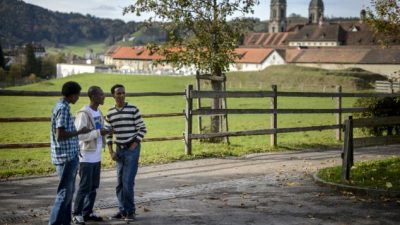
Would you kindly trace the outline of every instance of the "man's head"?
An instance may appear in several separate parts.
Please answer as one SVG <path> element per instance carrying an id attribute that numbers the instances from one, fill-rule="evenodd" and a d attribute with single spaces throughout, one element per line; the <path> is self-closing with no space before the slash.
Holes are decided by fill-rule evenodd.
<path id="1" fill-rule="evenodd" d="M 77 82 L 71 81 L 67 81 L 69 82 L 64 83 L 62 87 L 62 94 L 67 101 L 73 104 L 74 104 L 78 101 L 81 89 L 81 87 Z"/>
<path id="2" fill-rule="evenodd" d="M 100 87 L 96 86 L 90 86 L 88 90 L 88 97 L 90 98 L 91 104 L 99 105 L 103 105 L 104 103 L 105 96 L 103 91 Z"/>
<path id="3" fill-rule="evenodd" d="M 124 86 L 120 84 L 115 84 L 111 89 L 111 93 L 116 102 L 116 105 L 121 107 L 122 106 L 125 104 L 125 90 Z"/>

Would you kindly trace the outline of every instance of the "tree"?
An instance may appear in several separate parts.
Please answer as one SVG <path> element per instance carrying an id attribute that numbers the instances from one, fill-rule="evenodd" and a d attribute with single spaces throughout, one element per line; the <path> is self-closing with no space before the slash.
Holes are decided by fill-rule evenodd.
<path id="1" fill-rule="evenodd" d="M 240 39 L 243 29 L 236 23 L 228 23 L 227 18 L 237 16 L 237 13 L 242 14 L 253 13 L 252 7 L 257 4 L 259 0 L 193 0 L 189 1 L 177 0 L 137 0 L 134 4 L 124 8 L 124 13 L 135 13 L 138 17 L 143 13 L 153 13 L 154 15 L 144 22 L 151 24 L 156 20 L 161 20 L 163 29 L 167 32 L 167 41 L 161 45 L 151 44 L 147 46 L 152 52 L 156 52 L 164 57 L 163 62 L 168 63 L 175 67 L 180 68 L 186 66 L 194 66 L 197 70 L 211 74 L 212 76 L 221 77 L 225 71 L 228 71 L 231 64 L 237 56 L 234 51 Z M 219 116 L 212 117 L 211 132 L 219 132 Z M 218 91 L 222 90 L 222 83 L 212 79 L 211 84 L 213 90 Z M 220 108 L 219 99 L 213 99 L 212 108 L 216 109 Z"/>
<path id="2" fill-rule="evenodd" d="M 40 65 L 41 65 L 40 61 L 36 59 L 34 52 L 34 48 L 32 44 L 27 44 L 25 48 L 25 55 L 26 59 L 25 64 L 24 76 L 28 76 L 33 73 L 34 74 L 39 75 L 40 73 Z"/>
<path id="3" fill-rule="evenodd" d="M 368 24 L 372 27 L 376 34 L 379 34 L 380 41 L 385 45 L 389 45 L 392 40 L 396 40 L 400 39 L 400 0 L 371 0 L 372 8 L 367 8 L 366 13 L 366 20 Z"/>

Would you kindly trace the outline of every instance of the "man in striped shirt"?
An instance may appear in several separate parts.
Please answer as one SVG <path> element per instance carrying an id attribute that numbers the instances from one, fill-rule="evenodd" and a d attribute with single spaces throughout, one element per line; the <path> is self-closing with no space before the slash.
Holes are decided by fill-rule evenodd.
<path id="1" fill-rule="evenodd" d="M 140 143 L 146 132 L 146 128 L 141 116 L 138 108 L 125 102 L 125 90 L 124 86 L 120 84 L 116 84 L 111 89 L 111 93 L 115 101 L 115 106 L 108 110 L 105 122 L 106 129 L 112 129 L 114 132 L 106 136 L 106 140 L 111 158 L 117 162 L 117 177 L 118 183 L 116 187 L 116 194 L 118 199 L 119 211 L 111 218 L 116 219 L 123 219 L 126 221 L 131 221 L 135 219 L 134 189 L 135 179 L 138 167 L 140 152 Z M 116 147 L 116 151 L 113 150 L 113 137 Z"/>

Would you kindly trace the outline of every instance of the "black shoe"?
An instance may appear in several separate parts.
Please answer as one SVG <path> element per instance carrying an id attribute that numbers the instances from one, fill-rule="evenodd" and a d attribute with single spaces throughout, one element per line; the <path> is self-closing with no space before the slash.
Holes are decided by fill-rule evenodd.
<path id="1" fill-rule="evenodd" d="M 136 218 L 135 213 L 131 213 L 127 215 L 126 215 L 124 220 L 127 222 L 136 220 Z"/>
<path id="2" fill-rule="evenodd" d="M 121 212 L 117 212 L 117 213 L 111 216 L 110 218 L 111 220 L 116 219 L 124 219 L 125 217 L 125 215 Z"/>
<path id="3" fill-rule="evenodd" d="M 90 215 L 85 215 L 84 218 L 85 221 L 103 221 L 103 218 L 102 217 L 97 215 L 93 212 L 94 213 L 88 214 Z"/>

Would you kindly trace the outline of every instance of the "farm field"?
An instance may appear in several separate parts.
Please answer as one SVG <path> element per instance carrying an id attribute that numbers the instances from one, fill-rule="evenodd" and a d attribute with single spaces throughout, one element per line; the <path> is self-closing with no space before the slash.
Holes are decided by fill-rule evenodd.
<path id="1" fill-rule="evenodd" d="M 335 139 L 335 130 L 278 134 L 278 149 L 270 146 L 270 139 L 269 135 L 240 137 L 230 137 L 231 145 L 209 143 L 193 141 L 193 156 L 185 156 L 183 141 L 145 142 L 142 147 L 141 164 L 164 163 L 179 160 L 208 157 L 216 157 L 239 156 L 250 153 L 311 148 L 325 148 L 339 146 L 340 142 Z M 194 76 L 180 77 L 129 75 L 83 74 L 61 79 L 50 80 L 30 85 L 11 88 L 17 90 L 59 91 L 63 83 L 69 80 L 79 81 L 85 93 L 90 85 L 98 85 L 107 93 L 113 84 L 118 83 L 125 85 L 127 92 L 183 92 L 188 84 L 195 84 Z M 54 167 L 50 161 L 50 153 L 49 148 L 37 148 L 35 149 L 0 149 L 0 178 L 22 175 L 54 173 Z M 49 117 L 52 108 L 58 97 L 34 97 L 0 96 L 0 117 Z M 28 122 L 26 123 L 1 123 L 0 136 L 0 143 L 18 143 L 49 142 L 49 122 Z M 143 114 L 174 113 L 182 112 L 185 107 L 185 100 L 183 96 L 171 96 L 167 97 L 127 97 L 127 101 L 138 106 Z M 157 137 L 180 136 L 184 132 L 185 122 L 184 116 L 179 117 L 157 118 L 150 118 L 144 119 L 148 129 L 147 138 Z M 307 114 L 289 115 L 278 115 L 278 128 L 320 125 L 335 125 L 335 114 Z M 256 129 L 265 129 L 270 127 L 270 115 L 229 115 L 229 130 L 234 131 Z M 328 98 L 300 98 L 278 97 L 278 108 L 334 108 L 336 104 L 336 99 Z M 247 98 L 245 99 L 228 99 L 228 108 L 270 108 L 270 98 Z M 89 102 L 88 97 L 82 96 L 76 105 L 72 105 L 71 110 L 74 113 Z M 112 168 L 114 164 L 106 151 L 103 155 L 103 168 Z M 101 108 L 104 113 L 112 106 L 115 101 L 109 96 Z M 351 107 L 355 99 L 351 98 L 344 98 L 344 107 Z M 197 119 L 194 119 L 193 131 L 197 133 Z M 205 116 L 203 124 L 208 125 L 209 119 Z M 247 90 L 258 90 L 258 88 L 248 87 Z M 355 90 L 343 90 L 347 93 Z M 271 86 L 266 81 L 265 87 Z M 207 105 L 207 100 L 202 102 Z"/>

